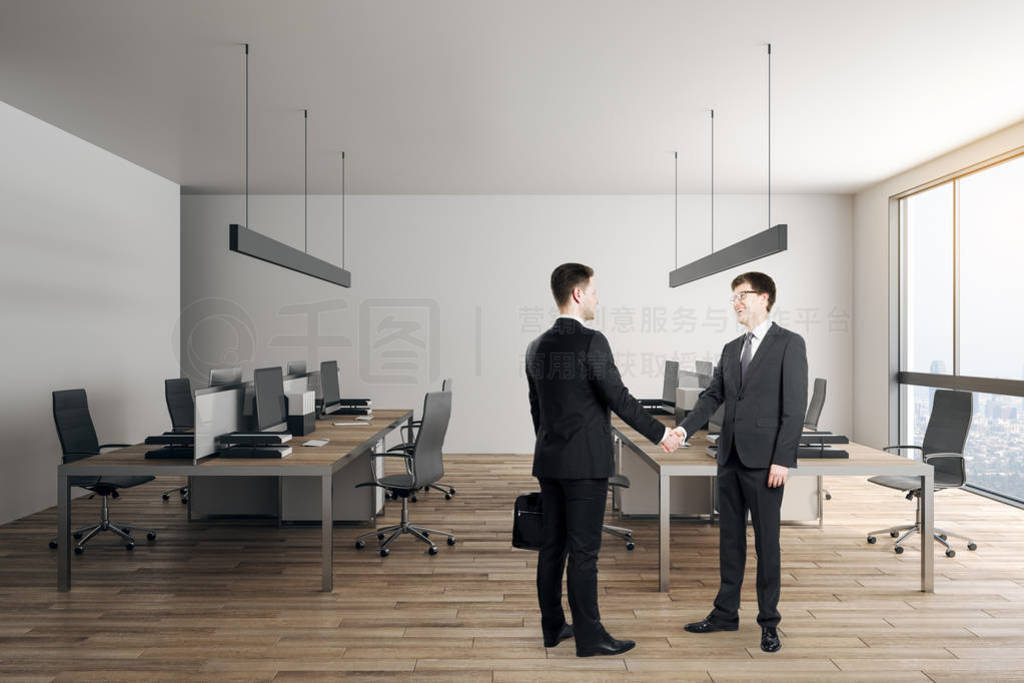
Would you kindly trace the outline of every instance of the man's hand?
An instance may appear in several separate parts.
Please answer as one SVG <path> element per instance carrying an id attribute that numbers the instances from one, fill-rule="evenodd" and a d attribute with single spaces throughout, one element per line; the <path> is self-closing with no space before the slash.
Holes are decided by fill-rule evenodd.
<path id="1" fill-rule="evenodd" d="M 666 453 L 670 453 L 678 449 L 685 439 L 686 433 L 680 426 L 668 432 L 660 444 Z"/>
<path id="2" fill-rule="evenodd" d="M 673 430 L 674 431 L 668 431 L 660 444 L 664 452 L 669 453 L 674 452 L 679 446 L 681 442 L 679 434 Z"/>
<path id="3" fill-rule="evenodd" d="M 788 468 L 780 465 L 772 464 L 770 468 L 767 483 L 768 488 L 776 488 L 781 486 L 786 482 L 788 474 Z"/>

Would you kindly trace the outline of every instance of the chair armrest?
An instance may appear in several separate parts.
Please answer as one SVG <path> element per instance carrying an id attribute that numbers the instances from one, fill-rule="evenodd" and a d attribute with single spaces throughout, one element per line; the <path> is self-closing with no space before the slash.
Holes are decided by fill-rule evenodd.
<path id="1" fill-rule="evenodd" d="M 916 445 L 890 445 L 882 448 L 883 451 L 889 452 L 895 450 L 906 449 L 922 451 L 923 452 L 922 446 Z"/>
<path id="2" fill-rule="evenodd" d="M 939 453 L 932 453 L 923 456 L 924 462 L 929 462 L 936 459 L 953 459 L 960 460 L 964 459 L 963 454 L 951 452 L 941 452 Z"/>
<path id="3" fill-rule="evenodd" d="M 387 453 L 402 451 L 409 453 L 414 450 L 414 445 L 411 443 L 403 443 L 405 444 L 400 444 L 387 449 Z"/>
<path id="4" fill-rule="evenodd" d="M 410 454 L 406 453 L 394 453 L 386 452 L 384 453 L 371 453 L 370 456 L 372 458 L 385 457 L 398 457 L 403 458 L 407 460 L 410 460 L 414 457 Z"/>

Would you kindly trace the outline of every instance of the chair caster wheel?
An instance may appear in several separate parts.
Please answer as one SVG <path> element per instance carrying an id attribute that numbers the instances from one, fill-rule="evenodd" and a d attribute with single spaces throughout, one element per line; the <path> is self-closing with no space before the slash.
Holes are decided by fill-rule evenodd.
<path id="1" fill-rule="evenodd" d="M 457 540 L 453 537 L 448 537 L 447 542 L 448 546 L 454 546 Z"/>
<path id="2" fill-rule="evenodd" d="M 948 537 L 944 534 L 939 534 L 939 538 L 943 540 L 943 541 L 948 540 Z"/>
<path id="3" fill-rule="evenodd" d="M 889 533 L 890 537 L 895 538 L 898 536 L 898 532 L 894 531 L 890 531 Z"/>
<path id="4" fill-rule="evenodd" d="M 184 504 L 188 504 L 189 500 L 187 497 L 183 497 L 182 499 L 181 497 L 181 504 L 186 505 Z"/>
<path id="5" fill-rule="evenodd" d="M 77 555 L 81 555 L 84 551 L 84 547 L 80 545 L 76 545 L 74 548 L 74 553 Z"/>
<path id="6" fill-rule="evenodd" d="M 158 535 L 154 532 L 148 532 L 147 535 L 147 540 L 152 541 L 156 539 Z"/>
<path id="7" fill-rule="evenodd" d="M 453 487 L 449 487 L 449 491 L 448 492 L 449 494 L 453 495 L 457 492 L 456 491 Z"/>
<path id="8" fill-rule="evenodd" d="M 903 546 L 895 546 L 894 551 L 897 554 L 901 554 L 905 551 L 904 550 Z"/>
<path id="9" fill-rule="evenodd" d="M 53 540 L 49 541 L 49 548 L 54 549 L 58 548 L 58 544 L 56 540 Z"/>
<path id="10" fill-rule="evenodd" d="M 428 550 L 429 555 L 435 555 L 439 552 L 437 547 L 432 545 Z"/>
<path id="11" fill-rule="evenodd" d="M 874 544 L 878 541 L 877 540 L 875 536 L 868 536 L 866 540 L 868 541 L 866 542 L 870 544 Z"/>
<path id="12" fill-rule="evenodd" d="M 357 540 L 355 543 L 355 548 L 357 549 L 361 549 L 365 548 L 365 542 L 361 540 Z"/>
<path id="13" fill-rule="evenodd" d="M 410 496 L 410 502 L 415 503 L 418 501 L 417 496 Z"/>
<path id="14" fill-rule="evenodd" d="M 627 551 L 631 551 L 635 549 L 635 544 L 631 541 L 630 541 L 626 543 L 626 547 Z"/>
<path id="15" fill-rule="evenodd" d="M 832 499 L 832 495 L 830 493 L 826 493 L 824 497 L 825 497 L 825 500 L 830 500 Z"/>
<path id="16" fill-rule="evenodd" d="M 955 557 L 956 553 L 953 549 L 949 549 L 945 551 L 945 555 L 950 558 L 951 558 Z"/>
<path id="17" fill-rule="evenodd" d="M 424 537 L 429 537 L 429 532 L 425 531 L 422 532 L 422 533 Z"/>
<path id="18" fill-rule="evenodd" d="M 977 545 L 972 542 L 967 545 L 967 547 L 969 551 L 974 551 L 977 549 Z"/>
<path id="19" fill-rule="evenodd" d="M 127 551 L 131 551 L 135 548 L 135 543 L 133 542 L 127 542 L 124 547 Z"/>
<path id="20" fill-rule="evenodd" d="M 376 538 L 377 536 L 378 541 L 383 540 L 384 538 L 384 534 L 382 533 L 377 533 Z"/>
<path id="21" fill-rule="evenodd" d="M 122 527 L 122 530 L 126 533 L 130 534 L 132 530 L 132 528 L 130 527 Z"/>
<path id="22" fill-rule="evenodd" d="M 452 496 L 450 493 L 446 493 L 445 495 L 445 499 L 447 500 L 451 500 Z"/>
<path id="23" fill-rule="evenodd" d="M 169 500 L 169 495 L 165 493 L 166 494 L 162 494 L 162 498 L 165 502 Z"/>
<path id="24" fill-rule="evenodd" d="M 81 539 L 83 534 L 80 532 L 76 532 L 72 534 L 72 535 L 75 540 L 77 540 Z"/>
<path id="25" fill-rule="evenodd" d="M 382 548 L 379 553 L 381 557 L 387 557 L 390 553 L 390 549 L 386 548 Z"/>

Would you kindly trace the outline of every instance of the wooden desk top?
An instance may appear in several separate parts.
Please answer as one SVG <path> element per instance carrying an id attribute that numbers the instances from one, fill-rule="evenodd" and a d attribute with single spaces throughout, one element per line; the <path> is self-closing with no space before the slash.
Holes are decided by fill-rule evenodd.
<path id="1" fill-rule="evenodd" d="M 933 468 L 923 463 L 852 442 L 835 446 L 848 452 L 851 457 L 842 459 L 818 458 L 799 458 L 797 467 L 790 469 L 791 475 L 870 476 L 883 474 L 921 476 Z M 643 458 L 656 470 L 673 475 L 714 475 L 717 469 L 716 459 L 706 453 L 708 443 L 705 431 L 699 431 L 688 438 L 689 447 L 680 448 L 670 454 L 666 454 L 659 445 L 654 444 L 615 415 L 611 420 L 613 430 L 623 437 L 624 443 Z M 674 416 L 656 415 L 655 418 L 670 428 L 675 426 Z"/>
<path id="2" fill-rule="evenodd" d="M 304 436 L 294 436 L 286 445 L 292 446 L 293 452 L 284 458 L 223 458 L 215 456 L 206 457 L 194 465 L 191 460 L 157 459 L 145 459 L 145 453 L 160 446 L 137 444 L 60 466 L 69 476 L 86 475 L 154 475 L 167 474 L 210 475 L 257 475 L 318 474 L 339 469 L 350 460 L 358 457 L 371 448 L 391 431 L 412 417 L 412 410 L 373 409 L 373 418 L 364 425 L 336 426 L 332 422 L 353 422 L 355 416 L 329 416 L 317 421 L 315 432 Z M 328 438 L 329 443 L 321 447 L 303 447 L 302 443 L 308 440 Z"/>

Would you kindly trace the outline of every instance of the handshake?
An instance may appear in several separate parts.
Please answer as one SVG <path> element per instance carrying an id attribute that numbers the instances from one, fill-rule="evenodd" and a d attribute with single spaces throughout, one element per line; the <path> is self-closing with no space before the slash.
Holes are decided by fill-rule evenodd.
<path id="1" fill-rule="evenodd" d="M 686 433 L 682 427 L 677 427 L 668 432 L 659 444 L 666 453 L 672 453 L 682 445 L 686 437 Z"/>

